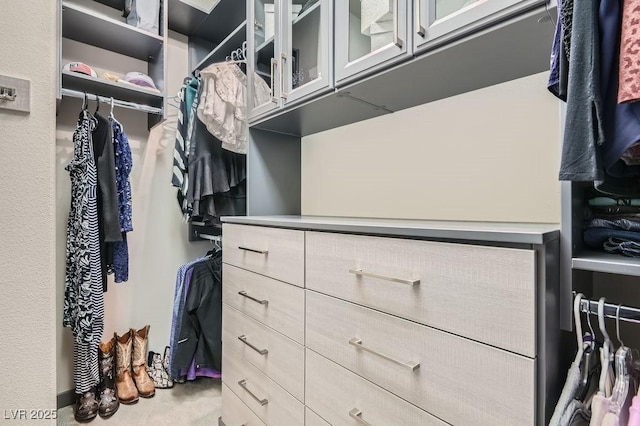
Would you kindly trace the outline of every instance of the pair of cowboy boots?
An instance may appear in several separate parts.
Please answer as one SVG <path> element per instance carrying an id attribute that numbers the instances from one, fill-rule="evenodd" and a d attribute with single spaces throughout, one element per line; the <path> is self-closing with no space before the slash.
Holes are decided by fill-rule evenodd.
<path id="1" fill-rule="evenodd" d="M 120 402 L 130 404 L 137 402 L 140 396 L 147 398 L 154 396 L 155 392 L 154 384 L 148 375 L 145 355 L 147 351 L 149 325 L 137 331 L 132 329 L 121 337 L 114 333 L 114 337 L 105 343 L 101 341 L 98 353 L 100 382 L 96 392 L 95 388 L 78 396 L 74 413 L 76 420 L 83 422 L 90 421 L 98 415 L 105 418 L 111 416 L 118 410 Z"/>
<path id="2" fill-rule="evenodd" d="M 97 388 L 93 388 L 78 398 L 74 412 L 75 419 L 79 422 L 85 422 L 93 420 L 97 415 L 106 418 L 114 414 L 119 409 L 119 404 L 115 381 L 116 347 L 116 339 L 114 338 L 106 342 L 100 342 L 98 350 L 98 361 L 99 383 Z"/>
<path id="3" fill-rule="evenodd" d="M 92 420 L 98 415 L 104 418 L 110 417 L 118 410 L 119 404 L 115 381 L 116 340 L 114 338 L 105 343 L 100 341 L 98 352 L 98 362 L 99 382 L 98 386 L 78 397 L 74 413 L 75 419 L 79 422 L 87 422 Z"/>
<path id="4" fill-rule="evenodd" d="M 138 401 L 139 397 L 148 398 L 155 396 L 155 387 L 147 372 L 146 355 L 148 340 L 149 324 L 143 328 L 137 331 L 133 329 L 121 336 L 114 333 L 114 338 L 111 340 L 115 342 L 116 354 L 116 366 L 115 387 L 118 401 L 125 404 L 132 404 Z"/>

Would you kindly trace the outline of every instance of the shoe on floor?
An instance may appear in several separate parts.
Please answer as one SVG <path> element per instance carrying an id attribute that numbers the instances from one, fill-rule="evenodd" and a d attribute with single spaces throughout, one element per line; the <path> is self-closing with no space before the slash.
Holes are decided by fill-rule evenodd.
<path id="1" fill-rule="evenodd" d="M 132 358 L 133 378 L 139 394 L 141 397 L 148 398 L 155 396 L 155 388 L 154 383 L 150 378 L 147 371 L 146 358 L 148 339 L 149 325 L 148 325 L 137 331 L 131 328 L 130 332 L 133 337 L 133 351 Z"/>
<path id="2" fill-rule="evenodd" d="M 116 341 L 116 377 L 115 384 L 119 401 L 124 404 L 132 404 L 137 402 L 139 398 L 138 391 L 133 381 L 131 371 L 131 364 L 133 348 L 133 335 L 131 330 L 122 336 L 118 336 L 114 334 Z"/>
<path id="3" fill-rule="evenodd" d="M 74 409 L 74 417 L 76 421 L 81 422 L 87 422 L 93 420 L 97 416 L 98 412 L 98 402 L 96 399 L 95 388 L 83 394 L 76 396 L 76 403 Z"/>

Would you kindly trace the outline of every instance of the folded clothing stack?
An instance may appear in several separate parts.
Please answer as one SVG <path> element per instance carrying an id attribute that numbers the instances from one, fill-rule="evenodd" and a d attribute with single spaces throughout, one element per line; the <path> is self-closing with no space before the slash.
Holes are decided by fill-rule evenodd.
<path id="1" fill-rule="evenodd" d="M 606 251 L 632 257 L 640 257 L 640 198 L 616 198 L 594 194 L 588 200 L 588 206 L 586 210 L 585 224 L 583 234 L 583 238 L 585 245 L 593 249 Z"/>

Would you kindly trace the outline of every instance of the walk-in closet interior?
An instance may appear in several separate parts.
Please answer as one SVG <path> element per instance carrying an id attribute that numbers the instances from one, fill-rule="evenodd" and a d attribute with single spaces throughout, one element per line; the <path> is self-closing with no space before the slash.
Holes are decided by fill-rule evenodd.
<path id="1" fill-rule="evenodd" d="M 5 421 L 29 415 L 63 424 L 81 423 L 288 426 L 388 425 L 397 426 L 640 425 L 640 149 L 640 0 L 55 0 L 11 0 L 0 16 L 0 57 L 15 59 L 0 62 L 0 127 L 6 140 L 0 161 L 1 199 L 13 200 L 0 221 L 4 297 L 0 303 L 0 322 L 8 329 L 1 357 L 14 391 L 0 394 Z"/>

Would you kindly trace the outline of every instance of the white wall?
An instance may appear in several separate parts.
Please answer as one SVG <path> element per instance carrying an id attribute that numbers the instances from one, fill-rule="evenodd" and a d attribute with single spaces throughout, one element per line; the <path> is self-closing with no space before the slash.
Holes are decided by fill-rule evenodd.
<path id="1" fill-rule="evenodd" d="M 116 118 L 123 124 L 131 144 L 134 164 L 131 177 L 133 196 L 133 232 L 128 235 L 130 258 L 129 282 L 116 285 L 110 275 L 108 291 L 105 295 L 106 310 L 104 341 L 108 340 L 115 332 L 122 334 L 130 328 L 140 328 L 150 323 L 149 350 L 160 352 L 169 344 L 175 275 L 179 265 L 207 252 L 207 243 L 187 243 L 186 224 L 182 221 L 176 198 L 176 189 L 171 186 L 174 138 L 177 109 L 168 106 L 168 120 L 163 126 L 163 139 L 148 143 L 147 114 L 121 109 L 115 111 Z M 71 137 L 82 101 L 64 99 L 58 118 L 56 172 L 58 176 L 57 195 L 57 263 L 59 267 L 57 277 L 58 307 L 62 306 L 64 292 L 65 224 L 69 203 L 69 179 L 64 167 L 71 157 Z M 171 96 L 177 94 L 184 78 L 188 73 L 187 37 L 170 31 L 168 46 L 167 94 Z M 90 65 L 97 64 L 97 68 L 126 72 L 126 68 L 137 67 L 139 61 L 113 54 L 105 61 L 106 53 L 92 47 L 65 41 L 65 56 L 82 55 Z M 57 391 L 61 392 L 73 389 L 72 372 L 72 348 L 71 331 L 62 327 L 58 319 L 58 356 Z M 107 106 L 103 105 L 100 111 L 106 111 Z"/>
<path id="2" fill-rule="evenodd" d="M 302 142 L 302 213 L 309 215 L 403 218 L 416 219 L 527 222 L 560 223 L 560 186 L 558 176 L 560 144 L 559 103 L 546 90 L 546 73 L 542 73 L 305 137 Z"/>
<path id="3" fill-rule="evenodd" d="M 0 355 L 0 363 L 3 367 L 0 409 L 55 409 L 55 354 L 51 349 L 55 344 L 55 274 L 56 264 L 54 258 L 55 236 L 55 174 L 54 161 L 56 66 L 56 2 L 37 0 L 3 0 L 0 18 L 0 74 L 31 80 L 31 114 L 13 113 L 0 109 L 0 143 L 2 147 L 0 158 L 0 198 L 1 202 L 0 239 L 0 286 L 2 293 L 0 300 L 0 324 L 2 340 Z"/>

